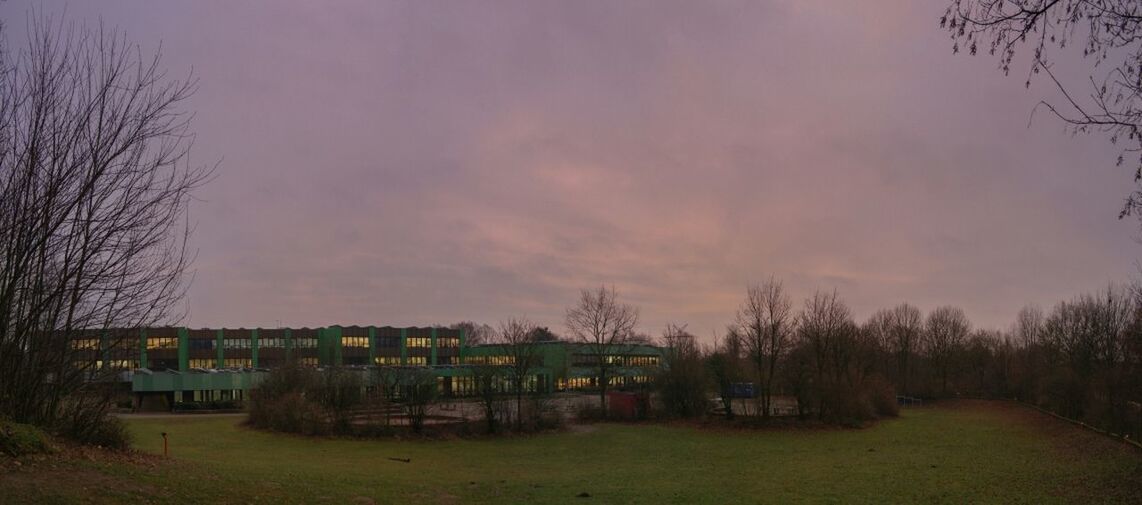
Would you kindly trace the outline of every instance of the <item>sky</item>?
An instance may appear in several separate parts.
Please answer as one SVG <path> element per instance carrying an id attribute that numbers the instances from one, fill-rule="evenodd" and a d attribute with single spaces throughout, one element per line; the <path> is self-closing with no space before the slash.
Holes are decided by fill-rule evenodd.
<path id="1" fill-rule="evenodd" d="M 816 290 L 836 290 L 861 321 L 877 309 L 909 301 L 926 312 L 942 304 L 962 307 L 978 328 L 1006 328 L 1026 303 L 1048 308 L 1062 299 L 1139 277 L 1139 222 L 1116 217 L 1133 184 L 1129 167 L 1115 167 L 1116 150 L 1101 136 L 1073 136 L 1045 114 L 1030 115 L 1041 98 L 1054 96 L 1045 81 L 1024 88 L 1025 66 L 1005 77 L 988 56 L 952 55 L 951 39 L 937 26 L 945 1 L 889 0 L 873 2 L 792 1 L 365 2 L 32 2 L 9 0 L 0 4 L 8 45 L 22 44 L 30 7 L 78 22 L 120 27 L 147 55 L 159 50 L 172 79 L 192 72 L 200 86 L 185 108 L 194 113 L 194 162 L 219 165 L 216 179 L 199 191 L 189 209 L 196 259 L 181 324 L 193 327 L 323 326 L 332 324 L 423 325 L 470 320 L 491 323 L 521 315 L 562 334 L 565 311 L 583 290 L 608 285 L 641 311 L 640 330 L 656 336 L 672 321 L 707 339 L 731 322 L 749 284 L 774 276 L 783 281 L 798 306 Z M 1056 68 L 1064 81 L 1082 84 L 1089 71 L 1075 57 Z"/>

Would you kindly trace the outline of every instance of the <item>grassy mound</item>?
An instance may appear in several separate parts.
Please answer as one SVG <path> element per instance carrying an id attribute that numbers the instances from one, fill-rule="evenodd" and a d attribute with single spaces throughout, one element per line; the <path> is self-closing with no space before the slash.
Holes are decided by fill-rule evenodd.
<path id="1" fill-rule="evenodd" d="M 20 456 L 31 454 L 53 452 L 50 436 L 40 428 L 30 425 L 12 422 L 6 419 L 0 418 L 0 453 L 10 456 Z"/>

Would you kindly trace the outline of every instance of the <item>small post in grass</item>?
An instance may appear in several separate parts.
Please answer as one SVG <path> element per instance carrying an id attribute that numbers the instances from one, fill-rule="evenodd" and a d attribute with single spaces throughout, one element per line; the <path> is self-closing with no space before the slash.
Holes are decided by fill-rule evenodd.
<path id="1" fill-rule="evenodd" d="M 166 432 L 162 432 L 161 434 L 163 438 L 163 453 L 165 459 L 169 456 L 168 447 L 168 437 Z"/>

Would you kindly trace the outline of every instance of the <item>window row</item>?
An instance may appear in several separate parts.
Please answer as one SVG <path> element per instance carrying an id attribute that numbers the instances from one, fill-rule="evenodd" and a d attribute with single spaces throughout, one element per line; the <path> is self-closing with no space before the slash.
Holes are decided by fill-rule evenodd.
<path id="1" fill-rule="evenodd" d="M 188 364 L 189 368 L 194 368 L 211 369 L 215 368 L 217 363 L 215 359 L 189 359 Z"/>
<path id="2" fill-rule="evenodd" d="M 475 365 L 511 365 L 515 363 L 514 356 L 506 355 L 492 355 L 490 356 L 469 356 L 465 357 L 465 363 Z"/>
<path id="3" fill-rule="evenodd" d="M 259 338 L 258 343 L 259 348 L 286 348 L 286 339 L 278 337 L 279 338 Z"/>
<path id="4" fill-rule="evenodd" d="M 223 362 L 223 368 L 252 368 L 253 364 L 252 359 L 248 358 L 226 358 Z"/>
<path id="5" fill-rule="evenodd" d="M 401 358 L 398 356 L 376 356 L 374 359 L 374 365 L 401 365 Z"/>
<path id="6" fill-rule="evenodd" d="M 236 338 L 232 339 L 226 338 L 228 339 L 223 339 L 223 349 L 251 349 L 253 341 L 248 338 Z"/>
<path id="7" fill-rule="evenodd" d="M 593 389 L 597 387 L 598 381 L 596 377 L 574 377 L 565 379 L 558 379 L 555 387 L 559 390 Z M 636 384 L 645 384 L 652 381 L 652 377 L 648 376 L 612 376 L 607 381 L 610 386 L 620 386 Z"/>
<path id="8" fill-rule="evenodd" d="M 514 393 L 514 389 L 512 381 L 505 377 L 497 377 L 490 381 L 482 383 L 474 377 L 466 376 L 459 376 L 451 378 L 451 393 L 455 396 L 472 396 L 481 394 L 485 391 L 489 391 L 495 393 Z M 535 392 L 538 381 L 535 376 L 530 376 L 524 380 L 523 385 L 524 392 Z"/>
<path id="9" fill-rule="evenodd" d="M 148 350 L 161 349 L 177 349 L 179 345 L 177 337 L 148 337 L 146 347 Z"/>
<path id="10" fill-rule="evenodd" d="M 458 348 L 460 345 L 460 339 L 457 337 L 437 337 L 437 348 Z"/>
<path id="11" fill-rule="evenodd" d="M 427 337 L 409 337 L 407 340 L 407 347 L 412 348 L 431 348 L 431 338 Z"/>
<path id="12" fill-rule="evenodd" d="M 341 340 L 341 344 L 343 348 L 369 348 L 369 341 L 368 337 L 361 337 L 343 336 Z"/>
<path id="13" fill-rule="evenodd" d="M 207 351 L 215 349 L 215 339 L 190 339 L 188 346 L 190 350 L 205 350 Z"/>
<path id="14" fill-rule="evenodd" d="M 624 367 L 638 367 L 659 366 L 659 357 L 652 355 L 605 355 L 603 358 L 607 364 Z M 572 366 L 581 367 L 590 367 L 599 365 L 599 356 L 591 354 L 574 354 L 572 361 Z"/>
<path id="15" fill-rule="evenodd" d="M 96 338 L 92 338 L 90 339 L 83 339 L 73 340 L 71 344 L 72 349 L 79 350 L 100 350 L 100 339 Z"/>

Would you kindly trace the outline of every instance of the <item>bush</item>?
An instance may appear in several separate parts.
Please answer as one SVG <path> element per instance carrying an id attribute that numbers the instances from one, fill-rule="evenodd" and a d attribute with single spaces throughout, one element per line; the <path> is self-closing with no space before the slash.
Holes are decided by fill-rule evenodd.
<path id="1" fill-rule="evenodd" d="M 120 450 L 125 450 L 129 448 L 131 444 L 132 438 L 125 423 L 118 417 L 107 415 L 102 422 L 97 423 L 89 428 L 84 434 L 84 436 L 80 441 L 87 444 Z"/>
<path id="2" fill-rule="evenodd" d="M 700 355 L 695 352 L 691 354 L 679 354 L 659 373 L 655 381 L 655 388 L 659 393 L 663 412 L 668 417 L 687 418 L 702 417 L 710 409 L 708 375 L 703 366 Z"/>
<path id="3" fill-rule="evenodd" d="M 879 376 L 868 382 L 865 387 L 865 393 L 877 417 L 897 417 L 899 414 L 899 404 L 897 403 L 895 390 L 889 382 Z"/>
<path id="4" fill-rule="evenodd" d="M 355 410 L 364 403 L 364 383 L 360 376 L 350 371 L 333 369 L 322 372 L 302 367 L 290 366 L 273 370 L 251 391 L 248 423 L 255 427 L 284 432 L 314 435 L 334 433 L 351 434 L 354 430 L 351 420 Z"/>
<path id="5" fill-rule="evenodd" d="M 49 442 L 49 437 L 43 430 L 31 425 L 15 423 L 0 418 L 0 452 L 12 456 L 50 452 L 53 448 Z"/>
<path id="6" fill-rule="evenodd" d="M 836 384 L 821 393 L 823 398 L 823 410 L 821 414 L 821 419 L 826 422 L 835 423 L 847 426 L 859 426 L 865 421 L 876 419 L 875 411 L 872 404 L 867 395 L 857 387 L 849 384 Z"/>
<path id="7" fill-rule="evenodd" d="M 120 419 L 110 414 L 107 410 L 88 405 L 87 406 L 77 405 L 59 420 L 56 429 L 59 435 L 83 444 L 99 446 L 112 449 L 123 450 L 128 449 L 131 444 L 131 437 L 125 423 Z"/>

